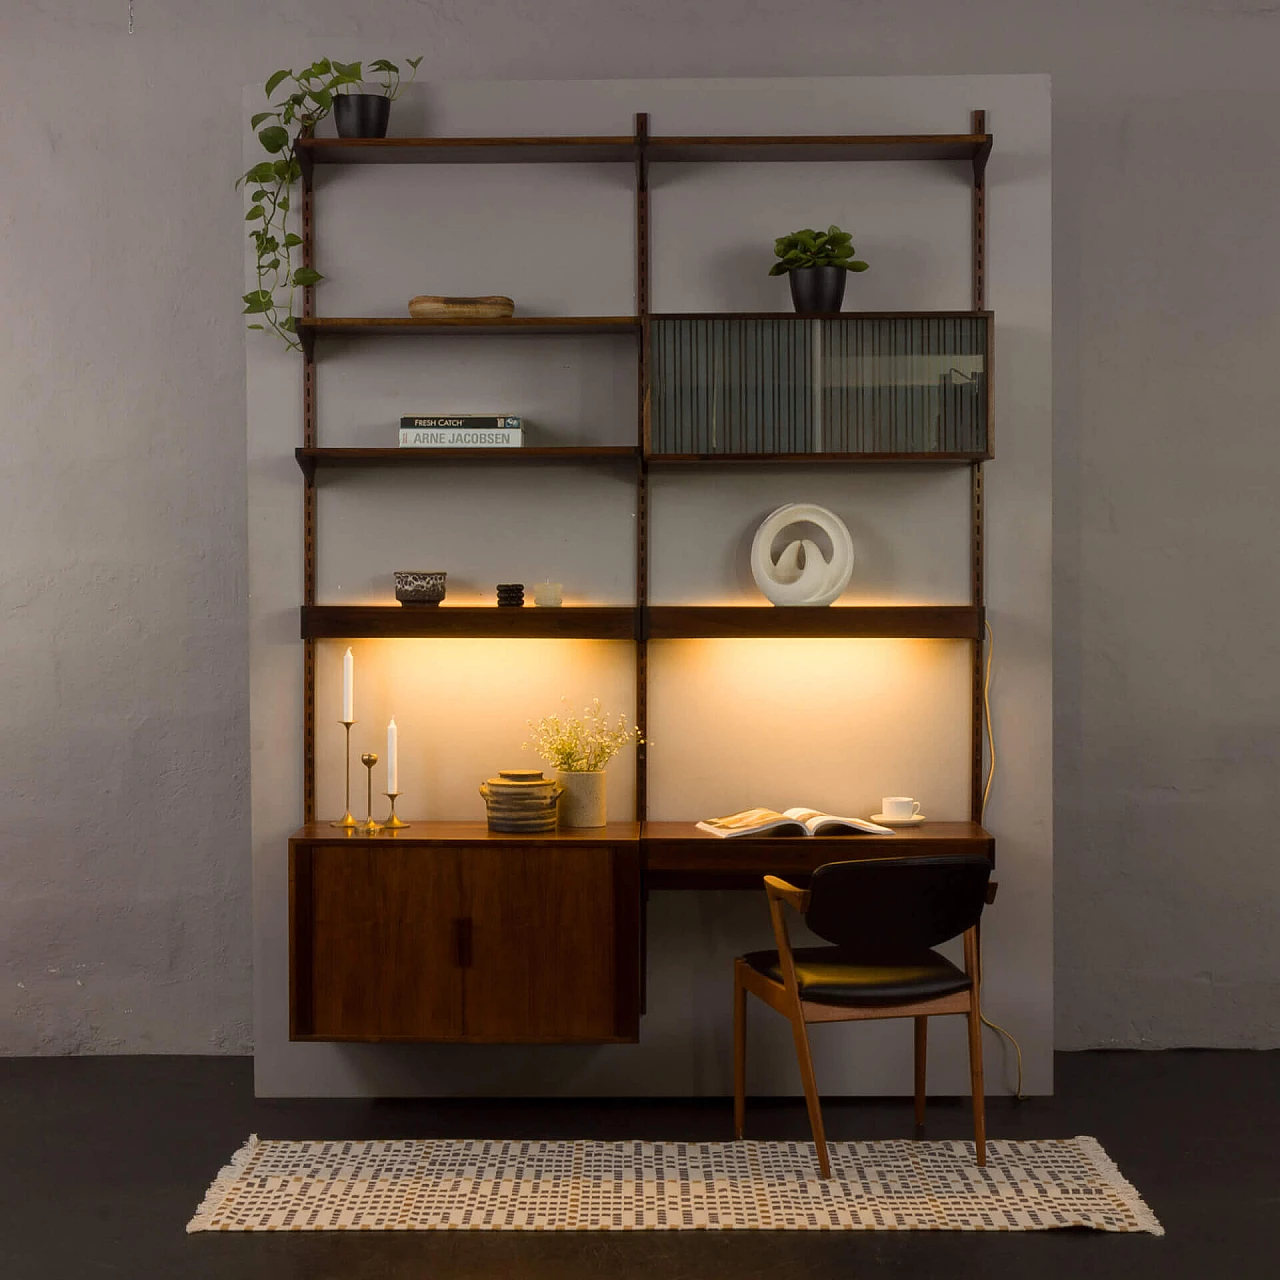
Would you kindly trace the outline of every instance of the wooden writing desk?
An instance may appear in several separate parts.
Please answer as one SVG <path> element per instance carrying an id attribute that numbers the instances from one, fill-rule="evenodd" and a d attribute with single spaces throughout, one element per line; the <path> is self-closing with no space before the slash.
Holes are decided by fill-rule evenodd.
<path id="1" fill-rule="evenodd" d="M 805 878 L 822 863 L 847 859 L 980 853 L 994 859 L 994 838 L 975 822 L 927 822 L 917 827 L 901 829 L 892 836 L 871 835 L 811 837 L 784 836 L 719 838 L 699 830 L 693 822 L 647 822 L 642 826 L 641 847 L 646 886 L 652 889 L 762 889 L 762 876 L 772 874 L 788 878 Z"/>

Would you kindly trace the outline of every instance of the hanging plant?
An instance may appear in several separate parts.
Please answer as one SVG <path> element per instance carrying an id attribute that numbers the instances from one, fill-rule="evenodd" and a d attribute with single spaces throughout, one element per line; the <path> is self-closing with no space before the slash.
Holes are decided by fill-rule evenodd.
<path id="1" fill-rule="evenodd" d="M 323 275 L 310 266 L 294 266 L 293 251 L 302 245 L 302 237 L 288 230 L 291 190 L 301 177 L 301 167 L 294 150 L 297 138 L 313 135 L 316 125 L 331 113 L 336 95 L 362 83 L 362 65 L 321 58 L 302 71 L 278 70 L 265 82 L 264 91 L 269 102 L 282 89 L 285 96 L 251 118 L 251 125 L 269 158 L 258 162 L 236 181 L 250 190 L 250 207 L 245 217 L 256 252 L 256 288 L 243 295 L 244 314 L 256 317 L 247 327 L 276 333 L 292 350 L 302 350 L 297 335 L 296 292 L 322 281 Z M 406 60 L 413 72 L 403 86 L 397 66 L 382 58 L 370 65 L 384 77 L 383 92 L 394 100 L 413 79 L 423 57 Z"/>

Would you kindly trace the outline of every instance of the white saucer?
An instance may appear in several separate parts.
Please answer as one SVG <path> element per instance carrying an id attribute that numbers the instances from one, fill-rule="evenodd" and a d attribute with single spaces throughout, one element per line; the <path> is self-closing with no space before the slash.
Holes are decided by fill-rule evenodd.
<path id="1" fill-rule="evenodd" d="M 893 827 L 913 827 L 923 824 L 928 820 L 925 815 L 917 814 L 907 818 L 891 818 L 881 814 L 871 815 L 871 821 L 881 825 Z"/>

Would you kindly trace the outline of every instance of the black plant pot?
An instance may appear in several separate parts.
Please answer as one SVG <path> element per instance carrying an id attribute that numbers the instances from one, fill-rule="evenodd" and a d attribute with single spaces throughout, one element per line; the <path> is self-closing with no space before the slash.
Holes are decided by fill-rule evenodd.
<path id="1" fill-rule="evenodd" d="M 388 125 L 391 100 L 383 94 L 353 94 L 334 95 L 334 114 L 338 135 L 345 138 L 385 138 Z"/>
<path id="2" fill-rule="evenodd" d="M 792 269 L 788 274 L 793 304 L 797 313 L 840 313 L 848 273 L 844 267 L 823 266 Z"/>

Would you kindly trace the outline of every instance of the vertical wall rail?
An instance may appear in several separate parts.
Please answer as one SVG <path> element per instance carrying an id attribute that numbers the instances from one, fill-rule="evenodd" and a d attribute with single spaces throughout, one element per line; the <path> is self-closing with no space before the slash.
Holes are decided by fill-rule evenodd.
<path id="1" fill-rule="evenodd" d="M 636 588 L 636 723 L 644 740 L 636 746 L 635 783 L 635 811 L 637 823 L 647 819 L 648 583 L 649 536 L 648 459 L 651 449 L 651 412 L 650 238 L 648 160 L 649 114 L 635 114 L 635 164 L 636 252 L 635 308 L 640 327 L 637 366 L 637 430 L 639 450 L 637 461 Z M 639 868 L 639 968 L 638 1013 L 644 1015 L 647 1005 L 647 890 L 643 860 Z M 615 859 L 624 855 L 615 851 Z"/>
<path id="2" fill-rule="evenodd" d="M 971 820 L 977 822 L 982 819 L 984 756 L 984 673 L 985 635 L 981 630 L 973 645 L 972 694 Z M 983 470 L 982 463 L 976 462 L 971 465 L 971 591 L 973 603 L 979 606 L 979 626 L 985 622 L 985 594 Z"/>
<path id="3" fill-rule="evenodd" d="M 640 454 L 637 471 L 636 588 L 637 625 L 636 642 L 636 722 L 642 737 L 647 738 L 648 652 L 647 633 L 649 528 L 648 513 L 648 456 L 650 445 L 650 238 L 647 146 L 649 133 L 648 113 L 637 113 L 635 119 L 635 145 L 636 268 L 635 303 L 640 329 L 637 369 L 637 423 Z M 636 748 L 636 819 L 643 822 L 647 815 L 647 744 L 641 743 Z"/>
<path id="4" fill-rule="evenodd" d="M 972 254 L 973 310 L 982 312 L 986 305 L 986 252 L 985 169 L 991 146 L 989 140 L 979 145 L 973 157 L 972 202 Z M 981 821 L 983 813 L 984 731 L 984 678 L 985 634 L 981 631 L 973 646 L 972 682 L 971 821 Z M 982 462 L 971 465 L 971 602 L 982 610 L 980 616 L 985 622 L 985 575 L 984 492 Z M 987 326 L 987 342 L 983 365 L 986 390 L 986 451 L 990 453 L 994 444 L 992 335 L 993 323 Z M 985 135 L 987 131 L 985 110 L 973 110 L 970 131 L 975 135 Z"/>
<path id="5" fill-rule="evenodd" d="M 972 162 L 973 175 L 972 184 L 972 237 L 973 310 L 978 311 L 985 309 L 986 246 L 985 209 L 985 171 L 992 144 L 989 139 L 977 147 Z M 971 133 L 976 136 L 986 135 L 987 130 L 985 110 L 974 110 L 971 117 Z"/>
<path id="6" fill-rule="evenodd" d="M 308 823 L 315 821 L 316 661 L 316 641 L 308 639 L 304 641 L 304 692 L 303 759 L 304 821 Z M 303 516 L 304 520 L 304 571 L 303 604 L 312 605 L 316 602 L 316 530 L 317 508 L 315 468 L 308 468 L 304 474 Z M 303 447 L 312 448 L 317 444 L 316 379 L 314 339 L 303 343 Z M 303 267 L 313 267 L 315 255 L 313 173 L 308 158 L 304 163 L 301 181 L 301 250 Z M 314 315 L 314 287 L 303 288 L 302 315 L 309 318 Z"/>

